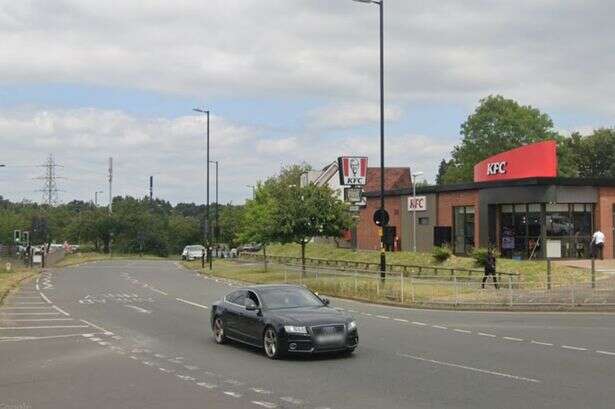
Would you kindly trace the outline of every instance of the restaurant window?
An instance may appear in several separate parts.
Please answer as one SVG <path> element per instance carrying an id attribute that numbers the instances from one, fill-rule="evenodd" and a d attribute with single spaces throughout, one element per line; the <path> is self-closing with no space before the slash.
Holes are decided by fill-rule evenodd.
<path id="1" fill-rule="evenodd" d="M 453 211 L 454 215 L 454 223 L 453 230 L 454 236 L 453 240 L 454 244 L 454 252 L 457 254 L 469 254 L 474 247 L 474 235 L 475 217 L 474 206 L 462 206 L 460 207 L 454 207 Z"/>
<path id="2" fill-rule="evenodd" d="M 421 225 L 429 225 L 429 217 L 419 217 L 418 220 L 418 224 Z"/>

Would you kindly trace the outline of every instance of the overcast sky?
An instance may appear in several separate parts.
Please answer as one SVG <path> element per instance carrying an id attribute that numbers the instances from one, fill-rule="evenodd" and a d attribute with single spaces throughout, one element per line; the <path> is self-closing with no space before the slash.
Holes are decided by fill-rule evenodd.
<path id="1" fill-rule="evenodd" d="M 203 117 L 191 111 L 196 105 L 211 109 L 212 160 L 220 160 L 220 202 L 242 203 L 251 193 L 248 186 L 278 171 L 280 166 L 303 161 L 320 168 L 342 154 L 369 155 L 372 167 L 378 165 L 378 7 L 346 0 L 176 0 L 172 1 L 0 0 L 0 165 L 0 195 L 15 200 L 41 200 L 41 167 L 50 153 L 63 167 L 58 169 L 61 201 L 92 200 L 96 190 L 106 191 L 107 160 L 112 155 L 115 165 L 114 194 L 144 196 L 150 174 L 155 176 L 155 195 L 172 202 L 203 202 Z M 567 132 L 614 125 L 615 105 L 615 2 L 586 0 L 440 1 L 385 0 L 386 109 L 386 159 L 389 166 L 410 166 L 433 181 L 439 162 L 459 140 L 459 127 L 483 96 L 499 94 L 536 106 L 553 117 L 557 130 Z"/>

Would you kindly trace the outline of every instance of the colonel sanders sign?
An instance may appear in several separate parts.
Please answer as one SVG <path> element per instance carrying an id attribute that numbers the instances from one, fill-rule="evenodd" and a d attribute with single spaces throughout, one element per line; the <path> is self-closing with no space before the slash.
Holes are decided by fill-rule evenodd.
<path id="1" fill-rule="evenodd" d="M 338 160 L 340 181 L 340 185 L 359 186 L 365 185 L 367 172 L 367 157 L 339 157 Z"/>

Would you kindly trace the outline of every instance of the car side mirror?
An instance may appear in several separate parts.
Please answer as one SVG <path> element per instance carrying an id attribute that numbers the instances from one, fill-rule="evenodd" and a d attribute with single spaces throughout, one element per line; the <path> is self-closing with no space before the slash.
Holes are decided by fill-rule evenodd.
<path id="1" fill-rule="evenodd" d="M 327 306 L 330 304 L 330 300 L 329 299 L 325 297 L 321 297 L 322 302 Z"/>
<path id="2" fill-rule="evenodd" d="M 248 311 L 254 311 L 258 310 L 258 307 L 254 301 L 250 299 L 247 299 L 245 303 L 245 309 Z"/>

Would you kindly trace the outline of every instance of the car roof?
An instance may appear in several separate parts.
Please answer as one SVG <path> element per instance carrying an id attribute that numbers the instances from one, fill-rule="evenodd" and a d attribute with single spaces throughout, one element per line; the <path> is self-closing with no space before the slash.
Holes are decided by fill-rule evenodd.
<path id="1" fill-rule="evenodd" d="M 300 285 L 288 284 L 262 284 L 258 285 L 247 286 L 237 289 L 240 290 L 249 290 L 256 291 L 264 289 L 273 289 L 280 288 L 278 289 L 287 288 L 298 288 L 305 289 L 306 287 Z"/>

